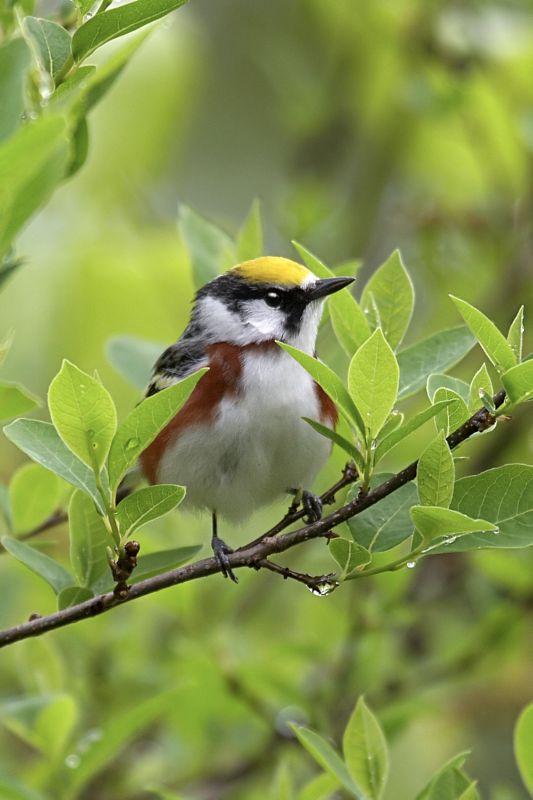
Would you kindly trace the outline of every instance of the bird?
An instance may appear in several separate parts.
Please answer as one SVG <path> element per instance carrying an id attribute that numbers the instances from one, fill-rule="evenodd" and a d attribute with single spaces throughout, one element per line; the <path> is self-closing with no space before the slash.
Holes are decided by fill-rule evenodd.
<path id="1" fill-rule="evenodd" d="M 211 546 L 223 576 L 237 582 L 227 557 L 234 550 L 218 535 L 218 516 L 237 523 L 244 520 L 255 510 L 286 494 L 299 496 L 309 522 L 321 518 L 321 500 L 308 489 L 329 455 L 331 443 L 301 419 L 308 416 L 334 429 L 338 416 L 334 403 L 304 368 L 277 344 L 282 341 L 313 356 L 325 297 L 350 285 L 352 277 L 318 278 L 312 271 L 292 260 L 272 255 L 248 260 L 215 277 L 199 289 L 194 299 L 190 320 L 178 341 L 166 349 L 156 362 L 144 397 L 149 397 L 203 367 L 208 368 L 181 409 L 140 456 L 140 466 L 148 483 L 176 483 L 186 487 L 185 508 L 210 511 L 212 522 Z"/>

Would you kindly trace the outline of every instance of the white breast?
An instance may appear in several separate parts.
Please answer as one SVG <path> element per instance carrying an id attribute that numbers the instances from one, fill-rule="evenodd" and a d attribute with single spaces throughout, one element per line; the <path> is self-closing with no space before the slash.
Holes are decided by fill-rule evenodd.
<path id="1" fill-rule="evenodd" d="M 161 463 L 158 475 L 158 481 L 182 484 L 187 487 L 187 504 L 212 509 L 226 517 L 235 520 L 243 519 L 259 506 L 269 503 L 292 488 L 309 487 L 330 452 L 329 442 L 311 429 L 300 417 L 319 418 L 319 406 L 312 378 L 291 357 L 281 351 L 267 350 L 246 353 L 241 380 L 241 391 L 236 396 L 229 396 L 221 402 L 218 417 L 209 426 L 198 425 L 179 437 L 167 450 Z"/>

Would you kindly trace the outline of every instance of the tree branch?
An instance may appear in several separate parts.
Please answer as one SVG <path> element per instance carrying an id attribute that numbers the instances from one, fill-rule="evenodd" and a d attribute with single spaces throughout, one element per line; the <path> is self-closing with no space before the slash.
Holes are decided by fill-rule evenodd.
<path id="1" fill-rule="evenodd" d="M 321 537 L 327 538 L 334 527 L 367 509 L 415 478 L 418 461 L 414 462 L 363 496 L 359 494 L 356 498 L 320 520 L 284 534 L 276 535 L 283 522 L 283 527 L 302 517 L 304 512 L 289 512 L 280 523 L 262 536 L 227 556 L 232 569 L 266 567 L 263 561 L 273 554 L 284 552 L 304 542 Z M 115 607 L 166 588 L 208 576 L 222 570 L 215 558 L 207 558 L 141 581 L 130 587 L 125 597 L 118 597 L 112 592 L 101 595 L 76 605 L 42 617 L 37 616 L 22 624 L 0 631 L 0 647 L 104 613 Z M 495 421 L 493 415 L 483 407 L 447 438 L 450 447 L 454 448 L 475 434 L 491 427 Z M 352 482 L 353 476 L 349 481 L 345 470 L 343 478 L 324 495 L 331 497 L 344 484 Z M 503 390 L 494 395 L 494 404 L 497 409 L 503 404 L 506 395 Z M 268 568 L 286 575 L 285 569 L 269 562 Z M 320 589 L 320 580 L 294 573 L 287 577 L 298 575 L 318 582 L 314 587 Z M 328 582 L 330 576 L 324 576 L 324 583 Z"/>

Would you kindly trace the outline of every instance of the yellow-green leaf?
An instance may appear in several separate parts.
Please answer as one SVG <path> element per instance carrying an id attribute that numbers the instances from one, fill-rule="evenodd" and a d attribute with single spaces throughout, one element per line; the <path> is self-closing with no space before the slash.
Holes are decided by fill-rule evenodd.
<path id="1" fill-rule="evenodd" d="M 402 340 L 410 322 L 414 306 L 414 290 L 411 280 L 403 263 L 400 252 L 396 249 L 384 264 L 375 271 L 364 288 L 361 299 L 361 305 L 364 313 L 372 329 L 380 327 L 391 348 L 395 350 Z"/>
<path id="2" fill-rule="evenodd" d="M 116 430 L 117 423 L 115 406 L 107 390 L 94 378 L 81 370 L 69 361 L 65 360 L 59 372 L 50 385 L 48 395 L 48 402 L 52 420 L 59 434 L 69 449 L 83 461 L 97 472 L 103 467 Z"/>
<path id="3" fill-rule="evenodd" d="M 455 475 L 454 460 L 443 431 L 441 430 L 420 456 L 417 469 L 417 482 L 419 498 L 422 505 L 431 506 L 449 507 L 453 494 Z"/>
<path id="4" fill-rule="evenodd" d="M 126 537 L 131 536 L 134 531 L 151 521 L 160 517 L 174 509 L 183 499 L 185 495 L 185 487 L 168 484 L 162 484 L 143 488 L 124 498 L 118 506 L 116 514 L 119 525 L 121 536 Z"/>
<path id="5" fill-rule="evenodd" d="M 364 796 L 373 800 L 379 800 L 383 793 L 388 776 L 389 762 L 387 744 L 382 730 L 376 718 L 361 696 L 347 725 L 343 739 L 343 749 L 346 765 L 350 774 L 354 781 L 364 791 Z"/>
<path id="6" fill-rule="evenodd" d="M 18 469 L 11 481 L 9 488 L 10 502 L 13 524 L 13 528 L 16 533 L 22 533 L 31 530 L 47 519 L 57 509 L 61 495 L 61 483 L 58 476 L 38 464 L 27 463 Z"/>
<path id="7" fill-rule="evenodd" d="M 488 357 L 501 374 L 510 369 L 518 362 L 512 347 L 493 322 L 480 311 L 469 303 L 454 296 L 450 295 L 459 312 L 485 352 Z"/>
<path id="8" fill-rule="evenodd" d="M 375 438 L 384 424 L 392 409 L 396 400 L 398 390 L 399 372 L 398 364 L 395 356 L 381 329 L 377 328 L 370 338 L 361 346 L 352 359 L 348 373 L 348 383 L 350 395 L 362 418 L 365 427 L 371 439 Z"/>

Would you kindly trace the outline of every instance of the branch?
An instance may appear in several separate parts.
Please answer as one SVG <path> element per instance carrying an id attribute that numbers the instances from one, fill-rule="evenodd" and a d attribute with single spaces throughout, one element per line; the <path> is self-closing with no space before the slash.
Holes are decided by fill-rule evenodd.
<path id="1" fill-rule="evenodd" d="M 355 499 L 320 520 L 284 534 L 274 535 L 277 530 L 291 523 L 286 520 L 303 516 L 303 512 L 289 512 L 280 523 L 264 535 L 228 555 L 231 569 L 267 567 L 262 562 L 270 556 L 283 552 L 312 539 L 329 538 L 332 528 L 364 511 L 415 478 L 418 461 L 414 462 L 363 496 L 359 494 Z M 212 556 L 141 581 L 130 587 L 125 598 L 110 592 L 46 616 L 37 616 L 22 624 L 0 631 L 0 647 L 104 613 L 115 607 L 169 587 L 181 584 L 220 572 L 222 568 Z M 482 408 L 447 438 L 450 447 L 454 448 L 475 434 L 493 426 L 495 419 L 487 409 Z M 494 396 L 494 407 L 499 408 L 505 400 L 506 393 L 502 390 Z M 325 496 L 331 496 L 347 478 L 346 474 Z M 285 569 L 269 562 L 268 568 L 286 575 Z M 324 576 L 322 585 L 319 579 L 313 579 L 318 590 L 329 581 L 329 576 Z M 299 575 L 298 580 L 311 577 L 295 573 L 287 576 Z"/>

